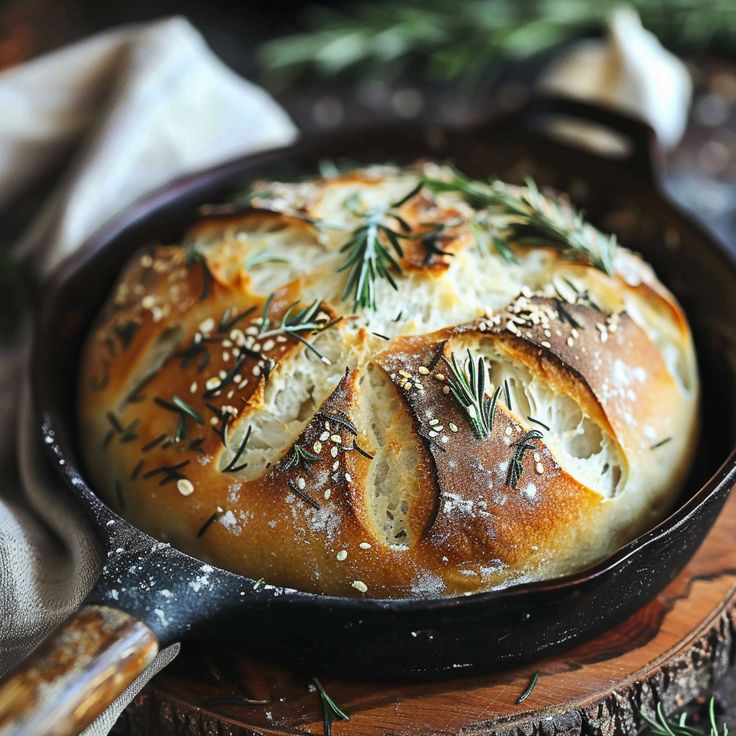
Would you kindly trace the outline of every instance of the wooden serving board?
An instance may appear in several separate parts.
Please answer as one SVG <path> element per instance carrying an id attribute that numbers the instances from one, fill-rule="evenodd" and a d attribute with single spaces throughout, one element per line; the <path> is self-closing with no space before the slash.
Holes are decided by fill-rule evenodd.
<path id="1" fill-rule="evenodd" d="M 529 665 L 492 674 L 431 683 L 389 684 L 321 679 L 326 691 L 352 718 L 333 724 L 333 736 L 378 736 L 460 734 L 467 736 L 631 734 L 638 732 L 640 711 L 649 712 L 659 700 L 670 714 L 711 688 L 733 663 L 736 647 L 736 494 L 732 494 L 721 516 L 692 562 L 654 601 L 614 629 L 562 653 Z M 230 652 L 200 644 L 185 644 L 179 657 L 144 689 L 117 723 L 115 734 L 230 734 L 235 735 L 324 733 L 319 695 L 310 688 L 310 673 L 299 673 L 243 659 Z M 541 673 L 536 688 L 523 704 L 515 704 L 535 671 Z M 232 704 L 232 699 L 245 697 L 268 702 L 264 704 Z M 493 646 L 493 642 L 478 641 L 478 646 Z"/>

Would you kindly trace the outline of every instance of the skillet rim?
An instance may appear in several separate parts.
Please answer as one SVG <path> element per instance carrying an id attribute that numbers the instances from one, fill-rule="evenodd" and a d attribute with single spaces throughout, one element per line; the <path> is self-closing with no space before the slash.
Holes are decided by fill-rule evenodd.
<path id="1" fill-rule="evenodd" d="M 208 179 L 211 187 L 243 168 L 276 162 L 286 156 L 306 153 L 333 140 L 337 133 L 307 134 L 288 145 L 235 157 L 175 178 L 136 199 L 101 225 L 80 247 L 63 259 L 46 279 L 34 311 L 30 374 L 31 409 L 44 440 L 43 444 L 56 471 L 79 500 L 81 509 L 92 523 L 96 535 L 104 544 L 107 534 L 99 519 L 100 515 L 123 524 L 130 533 L 155 542 L 159 541 L 117 513 L 98 495 L 87 481 L 71 444 L 59 440 L 58 425 L 70 436 L 68 418 L 55 402 L 45 376 L 54 367 L 43 337 L 51 331 L 63 312 L 54 309 L 66 284 L 139 220 L 154 215 L 161 207 L 173 204 Z M 514 584 L 504 588 L 457 596 L 426 598 L 363 598 L 328 595 L 266 584 L 252 592 L 260 600 L 265 595 L 275 604 L 281 601 L 313 607 L 370 611 L 383 610 L 392 612 L 466 609 L 573 591 L 612 572 L 633 555 L 666 535 L 673 533 L 725 487 L 727 496 L 736 482 L 736 450 L 735 446 L 717 469 L 690 497 L 656 525 L 595 564 L 577 572 L 547 580 Z M 687 213 L 665 193 L 656 179 L 647 177 L 641 184 L 649 188 L 667 214 L 699 233 L 703 241 L 736 280 L 736 253 L 694 216 Z M 416 131 L 420 140 L 422 131 L 438 127 L 449 132 L 462 132 L 468 135 L 498 123 L 492 120 L 463 128 L 409 122 L 346 128 L 336 132 L 343 138 L 369 133 L 375 137 L 398 132 Z M 532 131 L 523 134 L 541 140 L 546 145 L 620 166 L 627 175 L 634 176 L 634 171 L 625 171 L 627 162 L 608 159 Z M 196 564 L 209 564 L 218 575 L 242 582 L 255 584 L 255 580 L 209 563 L 170 545 L 170 552 Z"/>

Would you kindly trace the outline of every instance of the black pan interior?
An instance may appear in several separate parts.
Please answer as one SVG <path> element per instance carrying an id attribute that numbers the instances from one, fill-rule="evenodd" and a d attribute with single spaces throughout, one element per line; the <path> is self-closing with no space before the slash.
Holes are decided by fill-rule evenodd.
<path id="1" fill-rule="evenodd" d="M 154 621 L 144 597 L 138 595 L 116 603 L 147 619 L 165 641 L 185 634 L 244 641 L 250 652 L 308 663 L 310 668 L 352 675 L 424 677 L 487 668 L 534 657 L 611 625 L 655 595 L 684 566 L 720 510 L 732 478 L 725 472 L 704 491 L 697 492 L 725 461 L 734 446 L 734 326 L 736 322 L 736 294 L 733 262 L 708 234 L 666 202 L 644 167 L 612 162 L 550 141 L 546 136 L 496 123 L 468 131 L 404 128 L 347 133 L 304 142 L 291 149 L 247 158 L 174 183 L 126 212 L 91 241 L 84 252 L 62 267 L 39 311 L 33 369 L 34 399 L 47 430 L 53 424 L 55 454 L 64 458 L 65 475 L 81 488 L 75 427 L 76 358 L 90 322 L 103 303 L 123 263 L 135 249 L 150 241 L 177 241 L 193 219 L 199 204 L 221 201 L 256 178 L 293 178 L 314 173 L 321 160 L 409 163 L 422 157 L 448 161 L 471 176 L 486 177 L 493 174 L 514 182 L 526 177 L 571 193 L 591 221 L 645 255 L 684 306 L 694 330 L 703 385 L 702 430 L 695 465 L 681 500 L 690 508 L 588 573 L 568 580 L 449 600 L 377 602 L 327 598 L 293 592 L 279 595 L 242 596 L 238 591 L 246 579 L 215 570 L 221 585 L 217 600 L 191 615 L 171 612 L 175 624 L 167 628 Z M 82 499 L 106 542 L 110 541 L 109 519 L 115 516 L 89 493 Z M 110 603 L 110 579 L 104 577 L 91 599 Z M 179 607 L 195 606 L 183 580 Z M 140 541 L 132 545 L 146 565 Z"/>

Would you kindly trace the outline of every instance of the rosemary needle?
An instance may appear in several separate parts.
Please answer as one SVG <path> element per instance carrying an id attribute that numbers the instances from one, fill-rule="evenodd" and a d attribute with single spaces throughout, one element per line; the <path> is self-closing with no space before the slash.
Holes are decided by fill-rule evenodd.
<path id="1" fill-rule="evenodd" d="M 516 701 L 515 701 L 517 705 L 522 703 L 531 695 L 535 688 L 537 684 L 540 674 L 539 672 L 534 672 L 526 688 L 519 696 Z"/>

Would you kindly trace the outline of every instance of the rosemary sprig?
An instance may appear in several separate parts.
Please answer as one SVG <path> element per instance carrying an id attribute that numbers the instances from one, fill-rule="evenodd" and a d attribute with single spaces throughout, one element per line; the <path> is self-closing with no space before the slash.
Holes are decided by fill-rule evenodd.
<path id="1" fill-rule="evenodd" d="M 311 464 L 322 461 L 321 457 L 303 448 L 298 444 L 294 444 L 292 452 L 286 460 L 283 467 L 285 471 L 301 467 L 309 474 L 311 474 Z"/>
<path id="2" fill-rule="evenodd" d="M 323 712 L 324 728 L 324 736 L 332 736 L 332 723 L 336 720 L 350 720 L 350 716 L 337 705 L 333 699 L 329 696 L 320 682 L 317 678 L 313 678 L 313 682 L 319 694 Z"/>
<path id="3" fill-rule="evenodd" d="M 403 258 L 403 249 L 400 243 L 400 239 L 407 239 L 411 229 L 407 222 L 398 214 L 397 209 L 418 194 L 422 187 L 421 181 L 400 199 L 385 205 L 377 205 L 366 210 L 359 210 L 356 201 L 348 201 L 348 207 L 361 221 L 339 251 L 346 254 L 343 264 L 338 268 L 338 272 L 347 271 L 348 275 L 342 295 L 343 300 L 352 297 L 354 310 L 376 308 L 375 284 L 378 279 L 385 279 L 396 291 L 398 287 L 394 277 L 401 275 L 402 270 L 396 258 Z M 389 225 L 389 220 L 395 224 Z"/>
<path id="4" fill-rule="evenodd" d="M 279 325 L 270 329 L 271 323 L 268 316 L 273 295 L 270 295 L 264 307 L 261 329 L 258 336 L 261 341 L 281 335 L 290 336 L 305 345 L 306 349 L 314 354 L 326 365 L 331 365 L 331 361 L 315 347 L 313 342 L 306 338 L 305 334 L 316 332 L 321 332 L 337 323 L 340 318 L 330 321 L 319 318 L 322 302 L 318 299 L 302 309 L 297 309 L 299 302 L 297 301 L 291 304 L 282 315 Z"/>
<path id="5" fill-rule="evenodd" d="M 451 353 L 449 362 L 443 354 L 442 359 L 447 366 L 450 373 L 448 383 L 451 393 L 466 414 L 470 425 L 477 438 L 481 440 L 487 439 L 492 431 L 495 411 L 501 388 L 500 386 L 496 388 L 492 397 L 487 396 L 485 391 L 488 378 L 488 371 L 484 358 L 480 355 L 475 362 L 469 350 L 464 365 L 459 364 L 454 353 Z"/>
<path id="6" fill-rule="evenodd" d="M 719 731 L 715 713 L 715 698 L 711 697 L 708 704 L 708 731 L 695 728 L 687 724 L 687 714 L 682 714 L 676 722 L 668 719 L 660 702 L 656 706 L 656 718 L 652 718 L 642 713 L 641 716 L 648 726 L 642 732 L 642 736 L 728 736 L 729 730 L 725 722 Z"/>
<path id="7" fill-rule="evenodd" d="M 601 0 L 595 3 L 571 3 L 567 0 L 464 0 L 405 0 L 400 3 L 365 0 L 338 5 L 312 1 L 301 14 L 298 32 L 267 41 L 257 49 L 257 62 L 268 83 L 283 87 L 299 78 L 338 79 L 352 78 L 392 80 L 403 73 L 420 76 L 433 83 L 453 81 L 469 89 L 487 88 L 504 63 L 545 51 L 589 33 L 602 31 L 609 13 L 619 4 L 618 0 Z M 736 26 L 728 20 L 733 0 L 682 0 L 676 3 L 664 3 L 660 0 L 630 0 L 629 4 L 640 13 L 644 26 L 659 36 L 664 45 L 697 56 L 713 44 L 727 48 L 736 42 Z"/>
<path id="8" fill-rule="evenodd" d="M 523 459 L 526 452 L 535 448 L 532 442 L 543 437 L 542 433 L 538 430 L 529 430 L 521 439 L 511 445 L 515 450 L 509 466 L 506 483 L 511 488 L 516 489 L 523 473 Z"/>
<path id="9" fill-rule="evenodd" d="M 461 195 L 474 207 L 493 211 L 509 218 L 509 222 L 499 229 L 505 238 L 524 246 L 551 247 L 559 249 L 565 258 L 588 264 L 610 275 L 614 273 L 614 253 L 616 245 L 615 237 L 602 235 L 584 221 L 582 215 L 569 206 L 553 198 L 543 195 L 533 180 L 527 178 L 524 187 L 518 192 L 510 189 L 499 181 L 487 183 L 469 179 L 457 172 L 450 181 L 427 177 L 422 180 L 425 186 L 437 193 L 453 192 Z"/>

